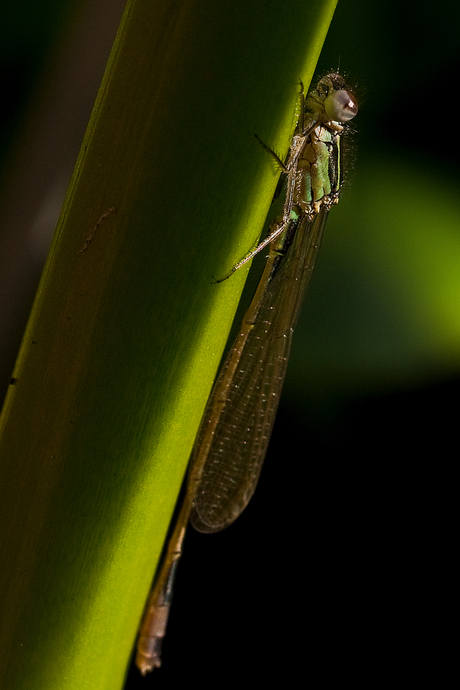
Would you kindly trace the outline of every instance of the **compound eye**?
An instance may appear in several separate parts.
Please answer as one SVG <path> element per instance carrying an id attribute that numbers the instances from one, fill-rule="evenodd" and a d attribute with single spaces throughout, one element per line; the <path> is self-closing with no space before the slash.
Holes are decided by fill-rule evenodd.
<path id="1" fill-rule="evenodd" d="M 355 117 L 358 111 L 358 105 L 356 99 L 345 90 L 341 89 L 342 90 L 333 91 L 328 95 L 324 102 L 324 108 L 329 118 L 334 121 L 341 122 L 346 122 Z"/>

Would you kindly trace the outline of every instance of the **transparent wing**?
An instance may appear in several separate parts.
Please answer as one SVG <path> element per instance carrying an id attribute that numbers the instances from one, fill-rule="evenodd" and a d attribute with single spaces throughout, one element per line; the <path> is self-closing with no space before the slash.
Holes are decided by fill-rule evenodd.
<path id="1" fill-rule="evenodd" d="M 239 516 L 250 500 L 257 484 L 269 441 L 286 372 L 293 331 L 297 321 L 302 301 L 314 267 L 328 211 L 324 208 L 311 220 L 304 218 L 300 221 L 289 249 L 270 281 L 260 301 L 257 315 L 241 352 L 235 345 L 230 351 L 211 395 L 207 411 L 215 409 L 216 396 L 221 394 L 221 383 L 236 357 L 239 361 L 214 433 L 195 498 L 190 519 L 196 530 L 203 532 L 214 532 L 225 528 Z M 203 428 L 208 418 L 206 413 L 203 422 Z"/>

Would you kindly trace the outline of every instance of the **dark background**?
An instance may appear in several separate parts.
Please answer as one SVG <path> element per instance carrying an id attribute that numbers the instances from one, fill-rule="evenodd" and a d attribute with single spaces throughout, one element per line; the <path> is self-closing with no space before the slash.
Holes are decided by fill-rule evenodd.
<path id="1" fill-rule="evenodd" d="M 287 381 L 259 488 L 242 518 L 224 533 L 207 537 L 190 532 L 179 574 L 161 670 L 143 680 L 133 668 L 125 687 L 169 687 L 180 682 L 197 682 L 205 686 L 235 683 L 281 683 L 286 687 L 308 678 L 315 688 L 347 681 L 368 687 L 383 682 L 441 679 L 451 652 L 448 632 L 453 564 L 454 498 L 460 365 L 460 220 L 457 115 L 459 59 L 459 6 L 451 0 L 436 8 L 423 3 L 340 0 L 318 67 L 318 74 L 339 67 L 357 83 L 361 109 L 356 119 L 355 164 L 339 207 L 331 213 L 319 262 L 296 335 Z M 4 155 L 3 189 L 14 176 L 10 155 L 30 144 L 14 140 L 24 116 L 39 104 L 36 94 L 72 41 L 72 3 L 24 1 L 6 10 L 0 43 L 2 91 L 0 153 Z M 0 229 L 2 317 L 1 382 L 6 387 L 59 205 L 53 198 L 51 209 L 23 255 L 7 236 L 13 225 L 7 220 Z M 96 46 L 102 70 L 123 3 L 93 3 L 104 14 L 106 31 L 79 39 Z M 27 182 L 10 218 L 17 219 L 31 205 L 30 218 L 37 218 L 40 174 L 35 184 Z M 81 110 L 81 139 L 94 97 L 86 95 Z M 63 191 L 72 161 L 59 161 Z M 101 77 L 94 76 L 95 91 Z"/>

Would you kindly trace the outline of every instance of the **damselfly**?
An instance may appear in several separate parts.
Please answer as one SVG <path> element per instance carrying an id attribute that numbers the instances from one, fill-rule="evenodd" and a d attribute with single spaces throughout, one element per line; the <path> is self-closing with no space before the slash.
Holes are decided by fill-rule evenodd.
<path id="1" fill-rule="evenodd" d="M 254 493 L 268 445 L 285 376 L 293 331 L 316 260 L 327 216 L 332 205 L 338 202 L 343 176 L 342 140 L 347 133 L 347 124 L 358 112 L 357 101 L 343 77 L 331 72 L 321 79 L 305 99 L 302 87 L 299 119 L 285 164 L 271 149 L 263 145 L 276 160 L 286 181 L 286 197 L 282 215 L 272 223 L 267 238 L 235 265 L 225 279 L 269 244 L 269 252 L 263 273 L 236 340 L 222 367 L 209 399 L 191 459 L 185 498 L 147 605 L 139 636 L 136 663 L 143 675 L 161 664 L 161 645 L 165 632 L 172 595 L 172 586 L 188 521 L 199 531 L 209 533 L 224 529 L 240 515 Z"/>

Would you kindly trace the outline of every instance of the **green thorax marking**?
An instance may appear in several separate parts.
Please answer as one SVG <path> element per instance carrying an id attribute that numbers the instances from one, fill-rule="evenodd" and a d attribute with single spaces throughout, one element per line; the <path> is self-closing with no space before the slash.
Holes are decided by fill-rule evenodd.
<path id="1" fill-rule="evenodd" d="M 321 206 L 325 205 L 329 206 L 337 201 L 341 183 L 340 174 L 340 132 L 334 131 L 323 125 L 318 125 L 311 133 L 307 140 L 299 160 L 297 181 L 296 185 L 295 202 L 301 209 L 308 213 L 317 212 Z"/>

